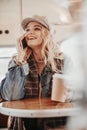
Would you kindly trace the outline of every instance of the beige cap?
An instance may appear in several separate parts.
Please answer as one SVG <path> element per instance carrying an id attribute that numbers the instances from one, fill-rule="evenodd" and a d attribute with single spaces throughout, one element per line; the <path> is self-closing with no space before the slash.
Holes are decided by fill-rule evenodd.
<path id="1" fill-rule="evenodd" d="M 23 29 L 25 30 L 27 26 L 30 22 L 37 22 L 41 24 L 43 26 L 49 30 L 50 30 L 50 28 L 47 20 L 46 17 L 42 16 L 35 15 L 31 17 L 29 17 L 24 19 L 21 24 Z"/>

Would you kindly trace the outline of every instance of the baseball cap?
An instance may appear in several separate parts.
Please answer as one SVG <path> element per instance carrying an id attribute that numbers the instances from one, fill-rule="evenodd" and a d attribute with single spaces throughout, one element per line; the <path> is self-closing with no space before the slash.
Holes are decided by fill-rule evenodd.
<path id="1" fill-rule="evenodd" d="M 21 25 L 24 30 L 26 29 L 27 25 L 31 22 L 36 22 L 40 24 L 49 30 L 50 30 L 50 28 L 47 18 L 45 16 L 33 15 L 35 16 L 25 18 L 22 22 Z"/>

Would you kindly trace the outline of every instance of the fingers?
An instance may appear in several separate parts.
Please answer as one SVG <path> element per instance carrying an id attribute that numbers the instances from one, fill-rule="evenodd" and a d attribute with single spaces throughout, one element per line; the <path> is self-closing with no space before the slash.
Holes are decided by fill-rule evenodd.
<path id="1" fill-rule="evenodd" d="M 17 45 L 18 49 L 22 49 L 23 51 L 22 40 L 24 39 L 24 35 L 20 37 L 17 39 Z"/>
<path id="2" fill-rule="evenodd" d="M 23 48 L 22 40 L 25 38 L 27 43 L 27 38 L 28 32 L 26 32 L 26 33 L 22 35 L 22 36 L 17 39 L 17 48 L 22 49 L 22 50 L 26 48 Z"/>
<path id="3" fill-rule="evenodd" d="M 20 63 L 24 62 L 22 61 L 27 61 L 27 60 L 30 55 L 32 51 L 32 49 L 28 47 L 24 48 L 23 49 L 22 41 L 25 37 L 26 39 L 27 34 L 25 34 L 23 35 L 17 39 L 17 43 L 16 46 L 18 54 L 16 60 Z"/>

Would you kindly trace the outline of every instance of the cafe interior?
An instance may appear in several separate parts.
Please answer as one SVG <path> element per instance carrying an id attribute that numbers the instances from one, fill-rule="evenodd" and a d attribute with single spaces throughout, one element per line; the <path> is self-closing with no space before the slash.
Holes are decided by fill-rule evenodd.
<path id="1" fill-rule="evenodd" d="M 76 95 L 74 97 L 74 101 L 76 104 L 80 109 L 79 111 L 73 112 L 73 115 L 69 116 L 67 122 L 66 127 L 57 129 L 54 130 L 87 130 L 87 104 L 86 106 L 87 100 L 87 82 L 86 78 L 87 74 L 87 59 L 86 61 L 87 52 L 86 47 L 87 49 L 87 42 L 86 44 L 87 38 L 86 34 L 87 30 L 87 1 L 85 0 L 0 0 L 0 82 L 1 82 L 3 78 L 4 78 L 8 68 L 8 64 L 12 56 L 12 55 L 16 54 L 17 50 L 16 49 L 17 38 L 24 33 L 21 26 L 21 22 L 23 18 L 29 17 L 36 14 L 47 17 L 49 21 L 52 26 L 52 29 L 54 37 L 54 41 L 60 48 L 61 52 L 62 52 L 71 59 L 71 60 L 73 67 L 68 67 L 67 62 L 65 65 L 65 77 L 67 84 L 67 88 L 72 89 L 70 90 L 76 91 Z M 8 115 L 2 113 L 0 107 L 0 130 L 7 130 Z M 52 130 L 54 129 L 50 129 L 48 130 Z"/>

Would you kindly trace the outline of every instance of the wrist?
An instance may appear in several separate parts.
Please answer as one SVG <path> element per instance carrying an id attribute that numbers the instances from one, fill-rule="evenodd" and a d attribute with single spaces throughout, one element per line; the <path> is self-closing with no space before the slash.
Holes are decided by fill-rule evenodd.
<path id="1" fill-rule="evenodd" d="M 22 65 L 27 63 L 27 61 L 25 60 L 20 60 L 18 55 L 17 55 L 13 57 L 13 60 L 17 63 L 15 64 Z"/>

